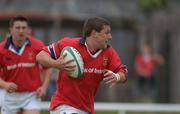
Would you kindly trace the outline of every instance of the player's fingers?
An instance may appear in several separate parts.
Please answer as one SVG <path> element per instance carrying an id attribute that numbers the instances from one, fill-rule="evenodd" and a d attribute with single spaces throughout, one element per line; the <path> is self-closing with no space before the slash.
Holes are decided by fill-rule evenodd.
<path id="1" fill-rule="evenodd" d="M 10 93 L 17 91 L 15 90 L 17 89 L 12 88 L 10 88 L 6 91 Z"/>
<path id="2" fill-rule="evenodd" d="M 106 69 L 104 69 L 103 72 L 103 74 L 109 71 Z"/>
<path id="3" fill-rule="evenodd" d="M 40 92 L 37 94 L 39 95 L 37 96 L 43 98 L 41 97 L 45 96 L 45 93 L 44 92 Z"/>
<path id="4" fill-rule="evenodd" d="M 42 94 L 39 92 L 37 92 L 37 96 L 38 98 L 42 97 Z"/>
<path id="5" fill-rule="evenodd" d="M 113 79 L 106 80 L 105 83 L 108 84 L 116 82 L 116 80 L 112 78 Z"/>
<path id="6" fill-rule="evenodd" d="M 38 93 L 42 90 L 39 88 L 35 91 Z"/>
<path id="7" fill-rule="evenodd" d="M 36 90 L 38 98 L 39 97 L 43 97 L 45 94 L 42 88 L 40 88 Z"/>
<path id="8" fill-rule="evenodd" d="M 76 65 L 74 64 L 75 65 L 69 64 L 75 61 L 74 60 L 70 60 L 66 62 L 64 66 L 64 68 L 68 70 L 68 69 L 73 70 L 71 69 L 75 69 Z"/>
<path id="9" fill-rule="evenodd" d="M 103 70 L 103 75 L 107 73 L 109 71 L 106 69 Z"/>
<path id="10" fill-rule="evenodd" d="M 67 53 L 66 53 L 62 55 L 63 60 L 67 55 Z"/>
<path id="11" fill-rule="evenodd" d="M 69 64 L 75 61 L 73 60 L 75 59 L 71 59 L 71 60 L 66 61 L 65 64 Z"/>
<path id="12" fill-rule="evenodd" d="M 15 91 L 16 89 L 17 88 L 11 87 L 10 86 L 9 90 Z"/>
<path id="13" fill-rule="evenodd" d="M 77 66 L 74 64 L 75 65 L 67 64 L 66 63 L 65 68 L 70 68 L 68 69 L 74 68 Z"/>
<path id="14" fill-rule="evenodd" d="M 11 83 L 8 88 L 10 90 L 16 90 L 17 89 L 17 85 L 13 83 Z"/>
<path id="15" fill-rule="evenodd" d="M 111 83 L 109 86 L 109 88 L 113 87 L 116 83 Z"/>
<path id="16" fill-rule="evenodd" d="M 62 59 L 64 60 L 67 55 L 67 53 L 65 53 L 59 58 Z"/>
<path id="17" fill-rule="evenodd" d="M 64 68 L 69 66 L 70 63 L 74 62 L 73 58 L 72 60 L 65 61 L 61 61 L 61 65 L 65 67 Z"/>
<path id="18" fill-rule="evenodd" d="M 113 79 L 115 77 L 112 75 L 108 75 L 104 77 L 103 80 L 105 80 L 105 81 Z"/>
<path id="19" fill-rule="evenodd" d="M 8 89 L 7 91 L 8 93 L 12 93 L 12 90 Z"/>
<path id="20" fill-rule="evenodd" d="M 65 68 L 65 71 L 70 72 L 74 71 L 76 69 L 73 67 L 71 68 Z"/>
<path id="21" fill-rule="evenodd" d="M 17 89 L 17 85 L 13 83 L 11 86 L 13 87 L 11 88 Z"/>
<path id="22" fill-rule="evenodd" d="M 103 74 L 105 77 L 113 74 L 113 72 L 109 70 L 105 69 L 103 72 Z"/>

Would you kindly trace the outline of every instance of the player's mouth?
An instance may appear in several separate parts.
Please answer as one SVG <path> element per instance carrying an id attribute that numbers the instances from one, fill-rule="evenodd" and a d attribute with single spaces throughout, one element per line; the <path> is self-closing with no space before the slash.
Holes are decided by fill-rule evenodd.
<path id="1" fill-rule="evenodd" d="M 22 33 L 17 36 L 20 38 L 25 38 L 27 36 L 23 33 Z"/>
<path id="2" fill-rule="evenodd" d="M 19 34 L 19 37 L 24 37 L 24 34 Z"/>
<path id="3" fill-rule="evenodd" d="M 105 41 L 106 44 L 108 44 L 108 41 Z"/>

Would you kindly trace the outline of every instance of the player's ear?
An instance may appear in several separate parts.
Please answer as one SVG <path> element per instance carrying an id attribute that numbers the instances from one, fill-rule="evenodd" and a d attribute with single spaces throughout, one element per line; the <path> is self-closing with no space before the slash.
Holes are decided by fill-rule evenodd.
<path id="1" fill-rule="evenodd" d="M 91 35 L 93 38 L 96 38 L 97 34 L 98 33 L 94 30 L 92 30 Z"/>
<path id="2" fill-rule="evenodd" d="M 12 31 L 12 27 L 10 27 L 9 30 L 10 34 Z"/>

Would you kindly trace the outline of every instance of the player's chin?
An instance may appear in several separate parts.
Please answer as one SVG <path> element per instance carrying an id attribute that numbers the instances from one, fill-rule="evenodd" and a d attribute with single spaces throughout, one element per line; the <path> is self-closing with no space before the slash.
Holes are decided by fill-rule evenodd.
<path id="1" fill-rule="evenodd" d="M 108 46 L 106 43 L 103 47 L 103 49 L 106 49 Z"/>
<path id="2" fill-rule="evenodd" d="M 18 36 L 17 41 L 21 42 L 19 41 L 23 41 L 27 38 L 25 37 L 19 37 Z"/>

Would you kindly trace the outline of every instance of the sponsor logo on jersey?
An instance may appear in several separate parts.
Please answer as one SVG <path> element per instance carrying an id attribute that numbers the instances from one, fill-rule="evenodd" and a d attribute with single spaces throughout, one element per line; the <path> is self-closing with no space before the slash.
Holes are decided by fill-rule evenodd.
<path id="1" fill-rule="evenodd" d="M 31 52 L 28 53 L 28 57 L 31 61 L 33 58 L 33 53 Z"/>
<path id="2" fill-rule="evenodd" d="M 35 65 L 35 63 L 17 63 L 19 64 L 15 64 L 7 66 L 7 70 L 12 70 L 17 68 L 24 67 L 24 68 L 27 67 L 25 68 L 30 67 L 34 67 Z"/>
<path id="3" fill-rule="evenodd" d="M 92 68 L 85 68 L 84 71 L 84 73 L 91 73 L 102 74 L 103 70 L 102 69 Z"/>
<path id="4" fill-rule="evenodd" d="M 108 65 L 108 61 L 109 61 L 108 57 L 103 57 L 103 66 L 107 66 Z"/>

